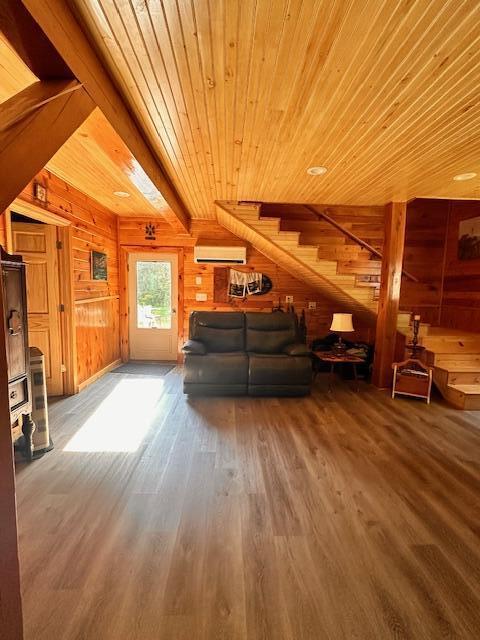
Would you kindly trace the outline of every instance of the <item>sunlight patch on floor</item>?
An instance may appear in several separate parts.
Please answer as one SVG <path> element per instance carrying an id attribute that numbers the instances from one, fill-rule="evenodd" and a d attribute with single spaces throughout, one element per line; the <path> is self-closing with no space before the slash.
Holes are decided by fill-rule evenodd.
<path id="1" fill-rule="evenodd" d="M 67 452 L 133 452 L 137 450 L 149 429 L 155 414 L 155 407 L 160 397 L 163 385 L 163 380 L 157 378 L 153 379 L 146 377 L 132 377 L 121 381 L 101 403 L 92 415 L 87 418 L 85 422 L 63 449 Z"/>

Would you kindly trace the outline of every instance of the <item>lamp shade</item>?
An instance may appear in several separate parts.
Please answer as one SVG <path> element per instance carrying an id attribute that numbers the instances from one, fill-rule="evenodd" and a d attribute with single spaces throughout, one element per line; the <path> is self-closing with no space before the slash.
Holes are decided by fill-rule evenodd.
<path id="1" fill-rule="evenodd" d="M 330 330 L 337 332 L 350 332 L 354 331 L 352 320 L 352 314 L 338 313 L 334 313 L 333 316 L 331 325 Z"/>

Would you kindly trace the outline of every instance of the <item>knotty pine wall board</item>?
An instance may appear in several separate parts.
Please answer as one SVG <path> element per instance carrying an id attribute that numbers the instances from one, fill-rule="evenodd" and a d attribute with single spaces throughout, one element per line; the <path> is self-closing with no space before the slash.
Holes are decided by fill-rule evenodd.
<path id="1" fill-rule="evenodd" d="M 192 237 L 184 236 L 172 236 L 171 227 L 165 227 L 150 218 L 138 219 L 119 218 L 119 242 L 121 246 L 138 246 L 140 250 L 161 246 L 184 246 L 184 314 L 183 323 L 184 335 L 188 336 L 188 319 L 192 310 L 207 310 L 230 311 L 234 310 L 255 311 L 271 311 L 280 299 L 286 309 L 285 295 L 293 295 L 295 310 L 299 313 L 305 310 L 309 340 L 326 335 L 329 329 L 333 312 L 343 311 L 332 301 L 323 297 L 319 293 L 279 267 L 265 256 L 247 245 L 247 264 L 234 267 L 244 271 L 256 271 L 267 274 L 272 280 L 273 288 L 268 294 L 260 296 L 249 296 L 244 299 L 232 299 L 222 303 L 214 302 L 214 268 L 219 265 L 207 264 L 195 264 L 194 259 L 194 244 L 200 244 L 218 246 L 245 246 L 245 242 L 214 221 L 192 221 L 191 231 Z M 373 340 L 374 331 L 359 326 L 354 339 Z M 157 225 L 155 240 L 145 240 L 145 226 L 150 223 Z M 196 293 L 205 293 L 208 299 L 203 303 L 196 300 Z M 316 302 L 316 310 L 307 309 L 309 301 Z M 196 284 L 196 277 L 202 277 L 201 285 Z"/>
<path id="2" fill-rule="evenodd" d="M 119 282 L 118 261 L 117 224 L 116 215 L 47 170 L 42 170 L 34 180 L 46 186 L 48 203 L 43 208 L 71 222 L 72 227 L 73 281 L 75 303 L 74 308 L 76 331 L 77 365 L 77 381 L 81 384 L 120 358 L 118 310 Z M 91 250 L 107 253 L 107 281 L 96 281 L 91 278 Z M 41 205 L 33 196 L 33 181 L 20 193 L 19 198 L 30 203 Z M 5 247 L 6 242 L 5 231 L 5 217 L 3 213 L 0 217 L 0 239 Z"/>

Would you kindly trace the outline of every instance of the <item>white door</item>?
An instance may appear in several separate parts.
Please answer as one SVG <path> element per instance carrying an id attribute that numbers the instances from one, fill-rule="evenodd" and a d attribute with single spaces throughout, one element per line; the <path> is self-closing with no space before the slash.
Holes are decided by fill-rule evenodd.
<path id="1" fill-rule="evenodd" d="M 129 255 L 129 330 L 130 358 L 134 360 L 154 360 L 177 361 L 178 325 L 177 311 L 178 291 L 178 254 L 139 253 Z"/>

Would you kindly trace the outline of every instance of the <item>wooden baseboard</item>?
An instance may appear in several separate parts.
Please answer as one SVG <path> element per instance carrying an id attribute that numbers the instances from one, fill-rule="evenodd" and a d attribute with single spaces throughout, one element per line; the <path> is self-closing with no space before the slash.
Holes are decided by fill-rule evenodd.
<path id="1" fill-rule="evenodd" d="M 78 384 L 78 392 L 82 391 L 85 388 L 113 369 L 122 364 L 122 359 L 120 358 L 114 361 L 84 381 Z"/>

